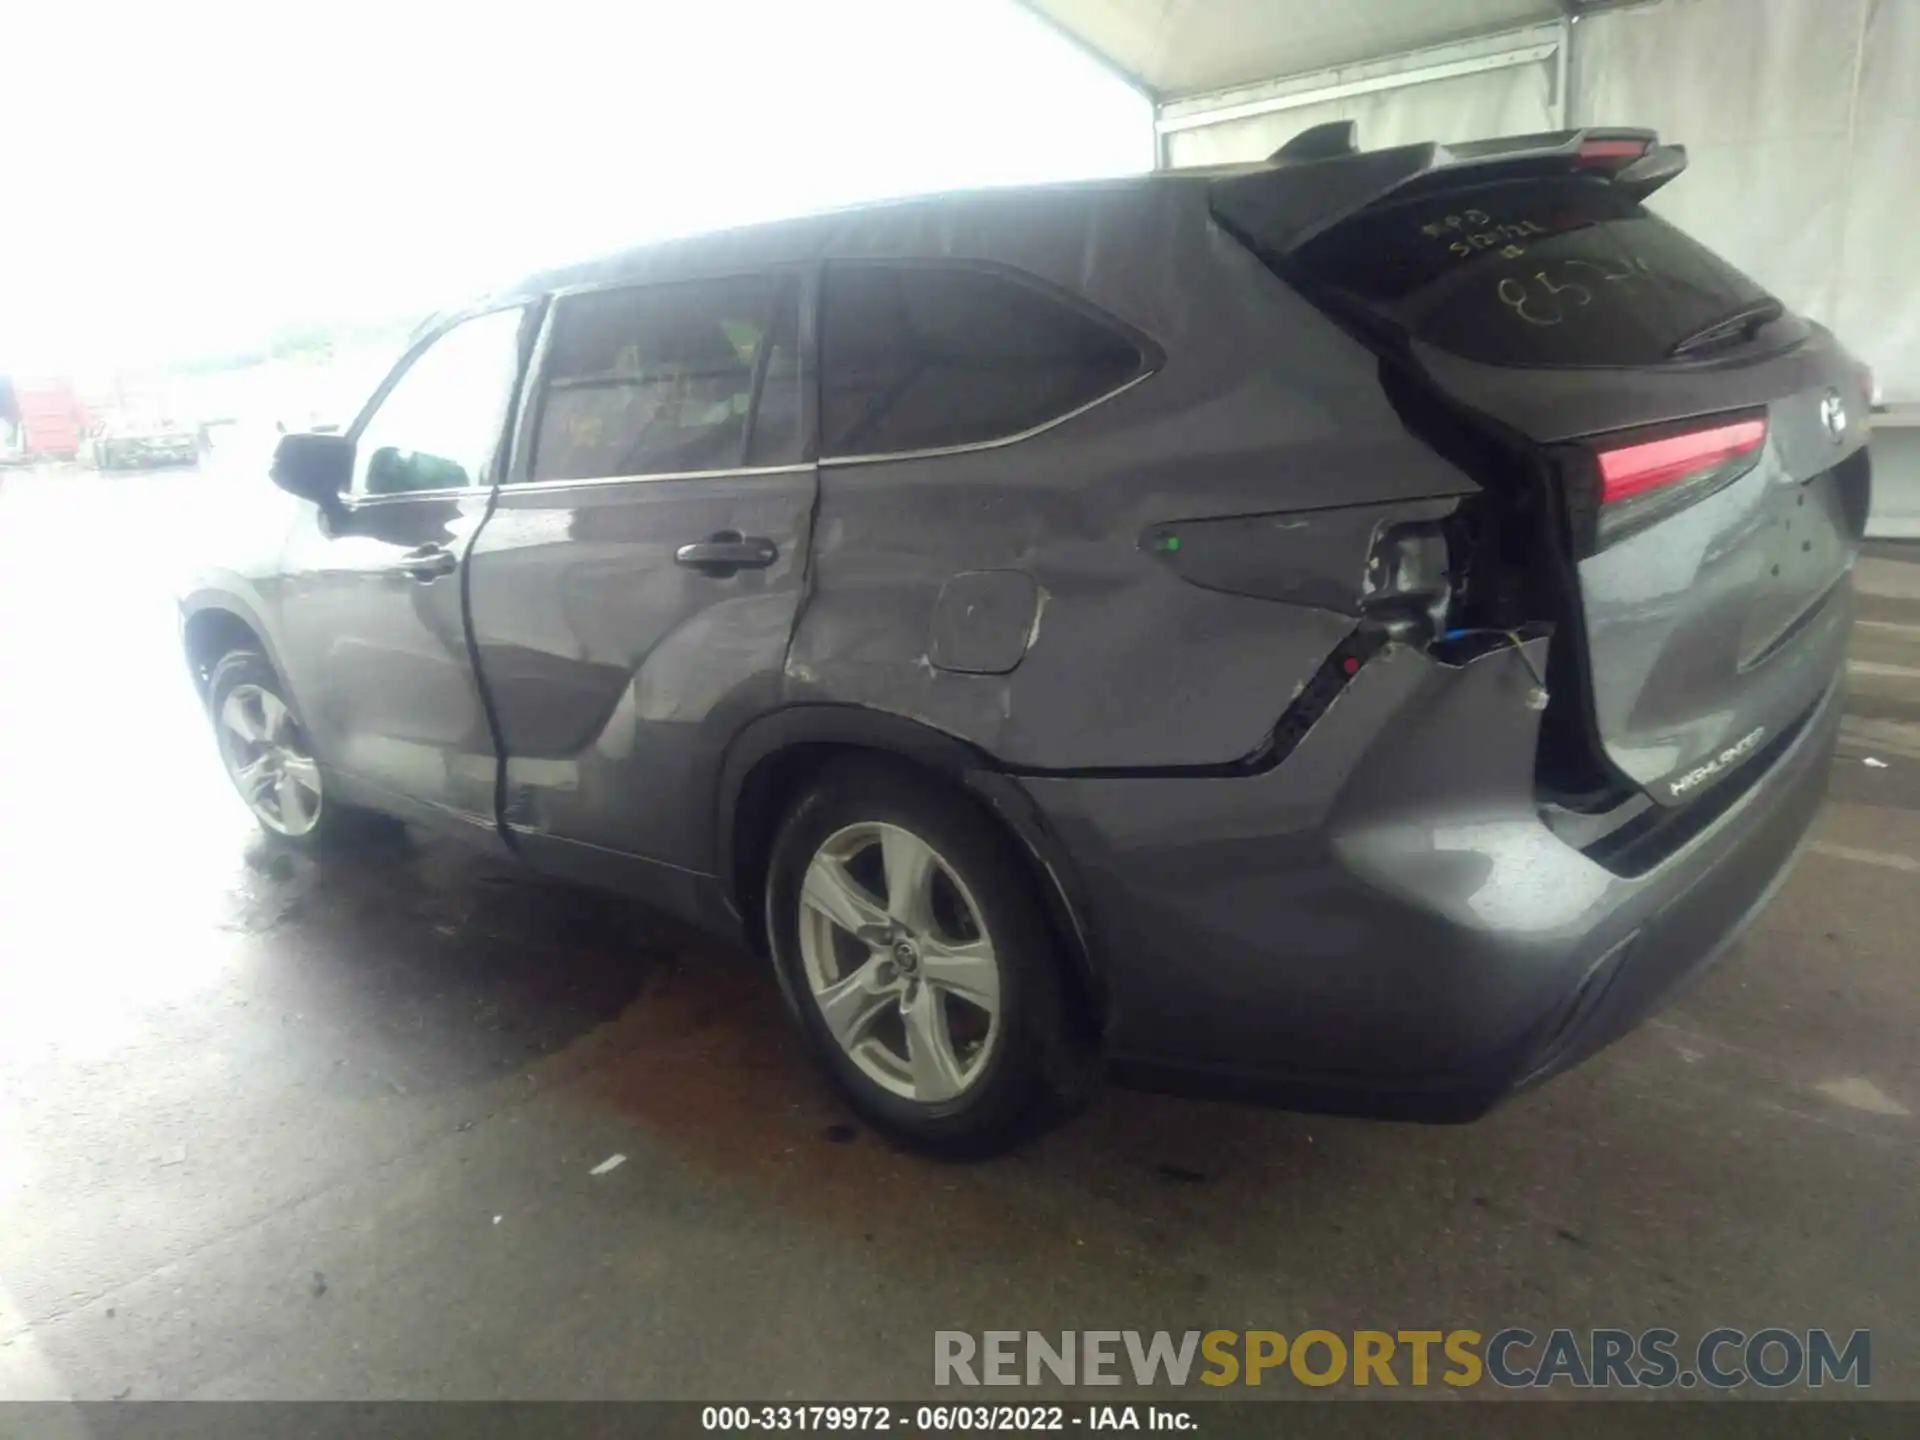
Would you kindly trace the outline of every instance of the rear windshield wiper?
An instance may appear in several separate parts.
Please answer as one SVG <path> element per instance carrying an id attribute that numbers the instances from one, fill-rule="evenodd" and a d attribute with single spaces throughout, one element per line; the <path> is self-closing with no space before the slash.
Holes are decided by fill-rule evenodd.
<path id="1" fill-rule="evenodd" d="M 1772 297 L 1764 297 L 1751 302 L 1691 333 L 1671 346 L 1667 352 L 1667 358 L 1676 358 L 1709 346 L 1736 335 L 1744 339 L 1750 338 L 1762 326 L 1780 319 L 1785 314 L 1783 303 Z"/>

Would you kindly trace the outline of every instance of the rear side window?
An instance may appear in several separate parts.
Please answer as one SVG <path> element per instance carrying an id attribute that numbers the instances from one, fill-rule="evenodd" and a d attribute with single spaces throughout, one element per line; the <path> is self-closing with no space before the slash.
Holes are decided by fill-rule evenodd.
<path id="1" fill-rule="evenodd" d="M 1437 348 L 1474 360 L 1526 367 L 1652 365 L 1668 359 L 1674 347 L 1768 296 L 1753 280 L 1604 180 L 1589 176 L 1534 176 L 1466 186 L 1370 209 L 1301 247 L 1296 260 L 1310 276 L 1328 282 Z"/>
<path id="2" fill-rule="evenodd" d="M 530 470 L 533 481 L 696 472 L 790 463 L 800 460 L 802 434 L 797 285 L 786 277 L 759 276 L 591 292 L 558 300 L 545 369 L 545 386 Z"/>
<path id="3" fill-rule="evenodd" d="M 821 317 L 822 455 L 849 456 L 911 452 L 1008 438 L 1049 422 L 1104 396 L 1142 372 L 1145 361 L 1134 342 L 1075 306 L 1004 275 L 959 266 L 833 265 L 826 270 Z"/>

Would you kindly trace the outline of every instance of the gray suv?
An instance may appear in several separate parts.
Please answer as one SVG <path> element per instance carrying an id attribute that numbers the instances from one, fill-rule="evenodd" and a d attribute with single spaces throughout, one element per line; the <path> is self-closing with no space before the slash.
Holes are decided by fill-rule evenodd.
<path id="1" fill-rule="evenodd" d="M 1085 1095 L 1094 1074 L 1373 1115 L 1463 1120 L 1620 1036 L 1736 936 L 1781 881 L 1823 796 L 1868 489 L 1863 370 L 1834 340 L 1642 205 L 1685 159 L 1646 131 L 1593 131 L 1359 152 L 1347 127 L 1320 127 L 1256 166 L 909 200 L 653 246 L 527 280 L 428 327 L 345 434 L 287 436 L 272 462 L 285 519 L 182 597 L 184 648 L 231 776 L 267 830 L 302 845 L 344 835 L 366 810 L 463 835 L 550 874 L 623 889 L 767 955 L 813 1051 L 863 1116 L 901 1141 L 958 1152 L 992 1148 Z"/>

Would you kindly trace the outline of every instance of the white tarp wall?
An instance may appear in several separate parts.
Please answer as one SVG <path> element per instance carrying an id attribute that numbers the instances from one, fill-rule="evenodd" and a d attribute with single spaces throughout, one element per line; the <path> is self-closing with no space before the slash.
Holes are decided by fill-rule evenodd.
<path id="1" fill-rule="evenodd" d="M 1651 203 L 1766 285 L 1793 307 L 1830 326 L 1873 368 L 1887 412 L 1876 419 L 1874 502 L 1869 534 L 1920 537 L 1920 0 L 1665 0 L 1658 5 L 1599 13 L 1573 26 L 1571 104 L 1573 123 L 1650 125 L 1689 147 L 1689 169 Z"/>
<path id="2" fill-rule="evenodd" d="M 1588 124 L 1650 126 L 1689 148 L 1689 171 L 1654 197 L 1653 205 L 1755 276 L 1795 308 L 1835 328 L 1873 365 L 1889 403 L 1920 403 L 1920 0 L 1658 0 L 1473 41 L 1164 104 L 1158 119 L 1164 164 L 1179 167 L 1261 158 L 1311 124 L 1353 118 L 1367 149 L 1431 139 L 1460 140 Z"/>
<path id="3" fill-rule="evenodd" d="M 1832 327 L 1873 368 L 1889 412 L 1876 448 L 1875 534 L 1920 534 L 1920 429 L 1902 428 L 1920 421 L 1920 0 L 1656 0 L 1471 42 L 1162 105 L 1158 121 L 1163 164 L 1182 166 L 1261 158 L 1312 123 L 1354 118 L 1366 149 L 1427 139 L 1454 140 L 1592 124 L 1649 125 L 1689 149 L 1688 172 L 1654 196 L 1652 205 L 1754 276 L 1793 307 Z"/>
<path id="4" fill-rule="evenodd" d="M 1558 129 L 1564 25 L 1549 24 L 1410 54 L 1172 102 L 1161 107 L 1158 122 L 1163 163 L 1176 168 L 1263 158 L 1303 129 L 1332 120 L 1356 120 L 1363 147 L 1373 149 L 1432 139 L 1455 140 Z"/>
<path id="5" fill-rule="evenodd" d="M 1571 48 L 1573 123 L 1647 125 L 1688 146 L 1690 168 L 1651 202 L 1661 211 L 1757 278 L 1793 307 L 1834 328 L 1874 368 L 1888 402 L 1920 402 L 1920 67 L 1920 4 L 1913 0 L 1667 0 L 1655 6 L 1603 12 L 1577 23 Z"/>

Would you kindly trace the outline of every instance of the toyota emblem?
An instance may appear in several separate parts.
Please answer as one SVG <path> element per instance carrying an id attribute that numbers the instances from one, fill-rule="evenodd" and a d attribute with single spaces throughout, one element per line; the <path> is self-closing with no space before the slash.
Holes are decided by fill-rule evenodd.
<path id="1" fill-rule="evenodd" d="M 1847 421 L 1846 407 L 1840 394 L 1836 391 L 1830 391 L 1820 405 L 1820 418 L 1833 441 L 1838 444 L 1844 438 Z"/>

